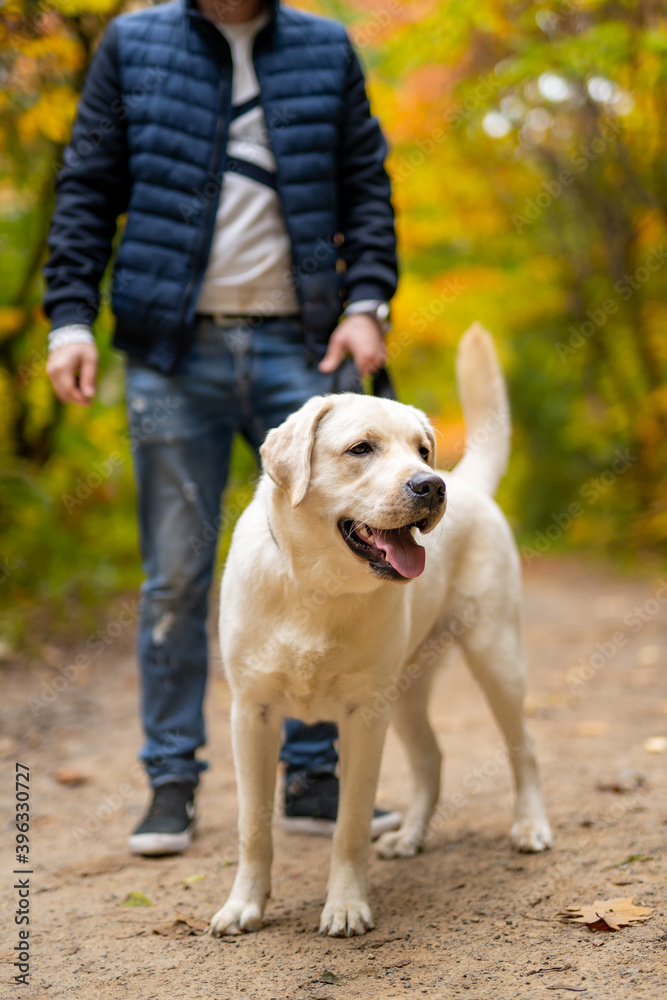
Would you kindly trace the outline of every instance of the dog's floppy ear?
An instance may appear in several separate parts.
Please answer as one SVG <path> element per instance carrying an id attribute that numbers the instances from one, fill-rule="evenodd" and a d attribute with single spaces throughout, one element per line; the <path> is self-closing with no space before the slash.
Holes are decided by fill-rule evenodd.
<path id="1" fill-rule="evenodd" d="M 312 398 L 278 427 L 270 431 L 260 449 L 264 470 L 276 484 L 287 492 L 292 507 L 296 507 L 305 497 L 310 479 L 311 456 L 318 422 L 333 405 L 334 396 L 317 396 Z"/>

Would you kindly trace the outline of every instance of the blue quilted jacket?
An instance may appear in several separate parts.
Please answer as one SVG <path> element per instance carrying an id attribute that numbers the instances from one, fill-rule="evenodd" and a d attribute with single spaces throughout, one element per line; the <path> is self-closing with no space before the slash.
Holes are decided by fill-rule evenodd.
<path id="1" fill-rule="evenodd" d="M 222 179 L 231 102 L 232 54 L 222 34 L 192 6 L 192 0 L 173 1 L 116 18 L 109 26 L 90 67 L 61 173 L 49 241 L 50 255 L 44 271 L 47 285 L 44 307 L 53 327 L 94 321 L 99 305 L 99 284 L 111 254 L 118 216 L 127 213 L 112 280 L 112 305 L 116 320 L 115 345 L 166 372 L 174 370 L 192 329 L 196 303 L 211 245 Z M 360 67 L 343 27 L 333 22 L 280 6 L 276 1 L 272 19 L 258 34 L 253 55 L 265 118 L 277 166 L 277 186 L 292 248 L 294 281 L 300 301 L 307 345 L 315 359 L 322 355 L 345 301 L 391 298 L 396 286 L 395 240 L 389 181 L 384 166 L 386 147 L 376 119 L 370 113 Z"/>

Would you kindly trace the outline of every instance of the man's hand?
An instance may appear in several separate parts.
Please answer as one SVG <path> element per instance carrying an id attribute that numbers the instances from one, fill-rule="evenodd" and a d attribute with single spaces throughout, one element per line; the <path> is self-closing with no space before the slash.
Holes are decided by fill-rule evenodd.
<path id="1" fill-rule="evenodd" d="M 94 344 L 87 342 L 64 344 L 52 352 L 47 361 L 46 370 L 58 398 L 64 403 L 72 402 L 81 405 L 89 405 L 95 395 L 96 387 L 96 375 L 98 360 L 98 351 Z"/>
<path id="2" fill-rule="evenodd" d="M 331 337 L 326 354 L 319 366 L 319 370 L 326 373 L 334 372 L 348 354 L 352 357 L 359 372 L 362 377 L 373 374 L 383 367 L 387 359 L 386 347 L 378 324 L 370 315 L 358 314 L 343 319 Z"/>

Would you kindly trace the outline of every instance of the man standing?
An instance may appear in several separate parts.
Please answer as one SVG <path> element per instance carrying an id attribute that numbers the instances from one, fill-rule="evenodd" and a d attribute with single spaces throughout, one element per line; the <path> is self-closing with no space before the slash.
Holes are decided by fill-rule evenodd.
<path id="1" fill-rule="evenodd" d="M 52 323 L 47 370 L 60 400 L 87 405 L 94 396 L 97 352 L 90 328 L 99 304 L 99 284 L 111 254 L 118 216 L 127 215 L 111 284 L 116 346 L 127 353 L 127 401 L 138 501 L 144 580 L 138 646 L 145 741 L 141 754 L 154 791 L 149 812 L 130 838 L 130 850 L 144 854 L 170 853 L 188 847 L 194 820 L 194 791 L 206 763 L 195 756 L 205 741 L 202 707 L 207 672 L 206 617 L 220 507 L 234 434 L 240 431 L 256 450 L 267 433 L 314 394 L 335 390 L 335 372 L 348 355 L 363 376 L 379 369 L 386 359 L 383 334 L 396 281 L 395 237 L 383 137 L 369 109 L 361 68 L 341 25 L 261 0 L 173 0 L 111 21 L 91 64 L 58 184 L 46 269 L 45 309 Z M 289 719 L 282 754 L 287 767 L 286 824 L 315 831 L 333 826 L 337 809 L 335 727 L 326 721 L 310 727 Z M 375 832 L 397 826 L 398 815 L 377 813 Z"/>

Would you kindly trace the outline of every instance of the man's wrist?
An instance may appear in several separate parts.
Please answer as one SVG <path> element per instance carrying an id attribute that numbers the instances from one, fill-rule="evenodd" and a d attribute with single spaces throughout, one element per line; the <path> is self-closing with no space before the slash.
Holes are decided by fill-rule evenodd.
<path id="1" fill-rule="evenodd" d="M 90 328 L 83 324 L 71 324 L 52 330 L 48 336 L 48 350 L 50 354 L 59 348 L 74 343 L 95 343 Z"/>
<path id="2" fill-rule="evenodd" d="M 355 315 L 367 315 L 376 321 L 382 334 L 385 335 L 391 330 L 389 302 L 373 299 L 364 299 L 352 302 L 347 305 L 343 312 L 343 318 L 348 318 Z"/>

